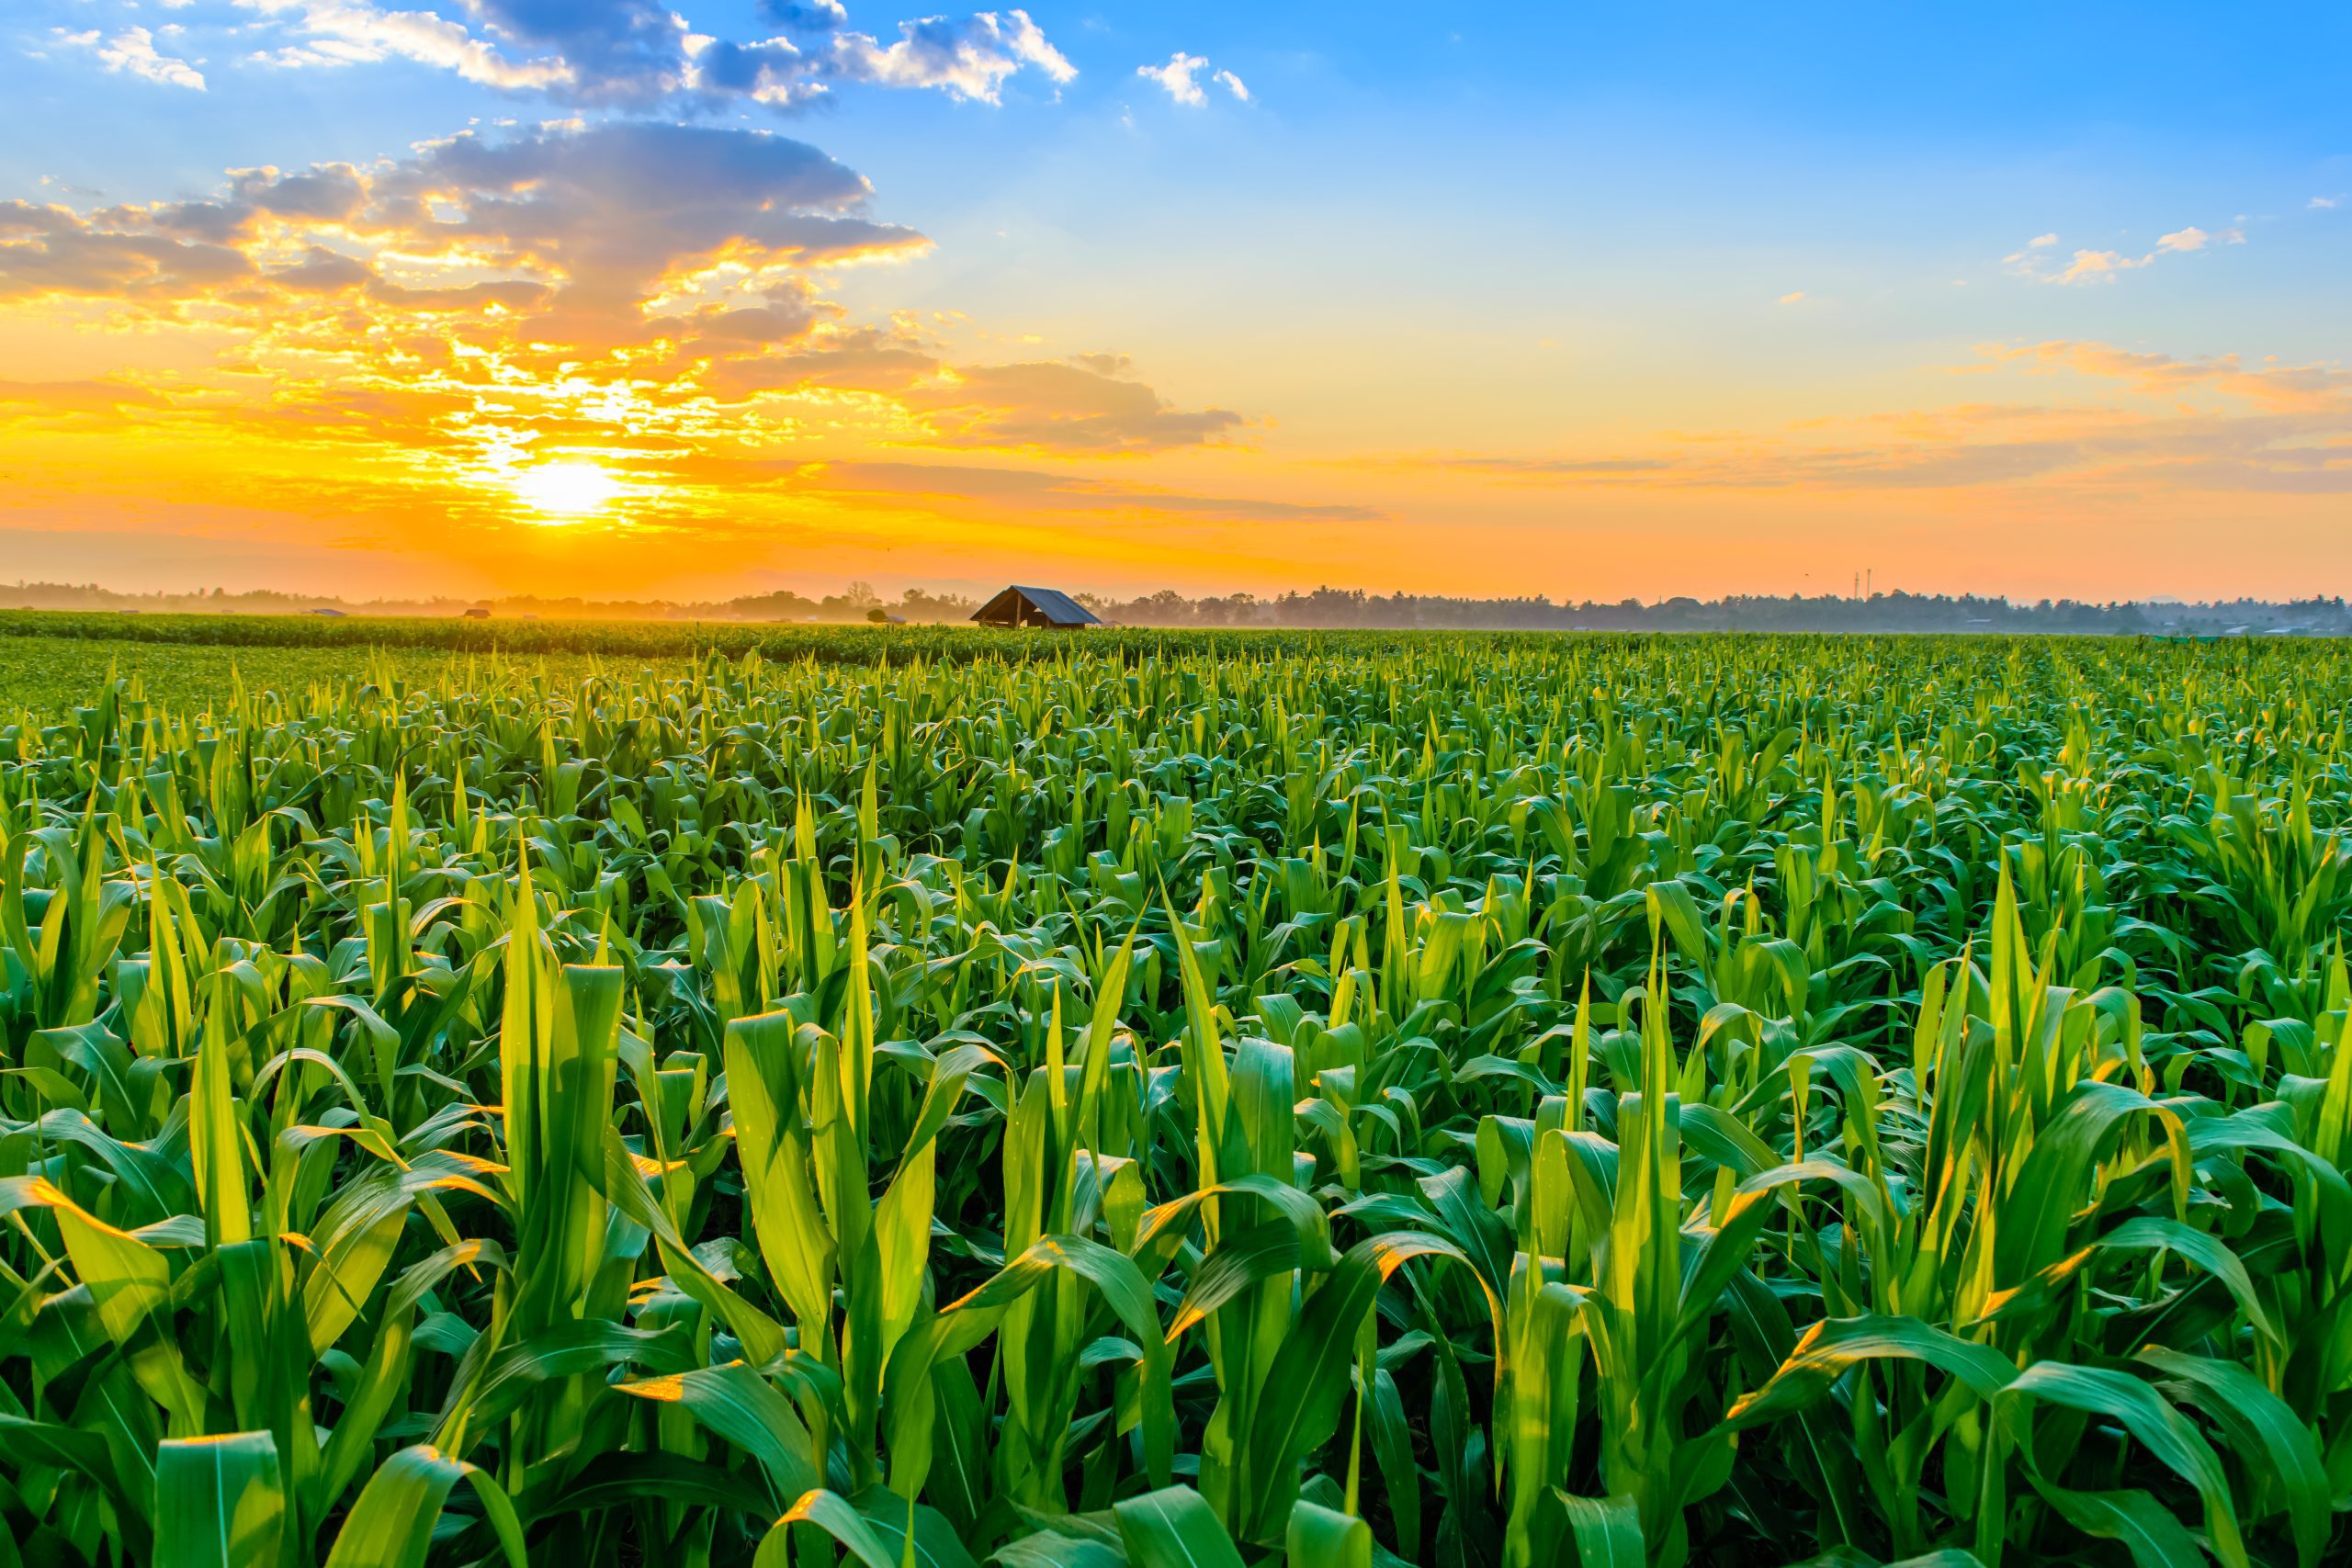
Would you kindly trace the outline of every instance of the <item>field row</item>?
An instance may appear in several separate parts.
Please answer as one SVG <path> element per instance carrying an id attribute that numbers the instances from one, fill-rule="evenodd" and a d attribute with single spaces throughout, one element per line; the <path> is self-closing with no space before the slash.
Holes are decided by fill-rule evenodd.
<path id="1" fill-rule="evenodd" d="M 1142 634 L 1054 641 L 895 628 L 826 632 L 787 658 L 610 647 L 572 662 L 292 649 L 317 663 L 40 676 L 0 746 L 0 1519 L 25 1562 L 747 1563 L 1260 1564 L 2297 1563 L 2332 1561 L 2352 1490 L 2352 1050 L 2346 1049 L 2351 651 L 1973 639 L 1301 637 L 1227 645 Z"/>

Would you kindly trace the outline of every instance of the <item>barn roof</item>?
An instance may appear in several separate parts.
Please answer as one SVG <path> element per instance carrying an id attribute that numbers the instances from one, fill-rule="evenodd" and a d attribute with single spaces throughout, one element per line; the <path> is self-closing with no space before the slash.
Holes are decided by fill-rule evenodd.
<path id="1" fill-rule="evenodd" d="M 1036 615 L 1052 625 L 1067 626 L 1100 625 L 1099 618 L 1060 591 L 1038 586 L 1014 584 L 995 596 L 974 615 L 975 620 L 983 619 L 1007 593 L 1020 596 Z"/>
<path id="2" fill-rule="evenodd" d="M 1058 624 L 1080 625 L 1099 624 L 1099 618 L 1060 591 L 1036 586 L 1014 585 L 1017 591 L 1026 597 L 1039 613 Z"/>

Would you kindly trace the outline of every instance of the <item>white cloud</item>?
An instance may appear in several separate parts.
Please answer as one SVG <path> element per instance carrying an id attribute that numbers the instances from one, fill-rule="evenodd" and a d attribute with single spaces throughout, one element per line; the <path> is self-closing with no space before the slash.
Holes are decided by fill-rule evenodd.
<path id="1" fill-rule="evenodd" d="M 1252 101 L 1250 92 L 1238 74 L 1228 70 L 1218 70 L 1212 79 L 1225 86 L 1237 100 L 1247 103 Z"/>
<path id="2" fill-rule="evenodd" d="M 302 35 L 302 43 L 255 56 L 256 62 L 293 68 L 344 66 L 401 59 L 454 72 L 468 82 L 505 89 L 552 89 L 574 82 L 572 68 L 560 60 L 514 63 L 461 25 L 429 12 L 381 11 L 361 0 L 237 0 L 240 6 L 287 24 Z"/>
<path id="3" fill-rule="evenodd" d="M 2188 253 L 2202 250 L 2213 237 L 2193 225 L 2181 230 L 2160 236 L 2157 244 L 2158 251 Z"/>
<path id="4" fill-rule="evenodd" d="M 1136 74 L 1153 81 L 1165 90 L 1175 103 L 1190 107 L 1203 107 L 1206 101 L 1205 95 L 1194 76 L 1210 62 L 1204 57 L 1193 56 L 1178 50 L 1164 66 L 1139 66 Z"/>
<path id="5" fill-rule="evenodd" d="M 1002 34 L 1017 58 L 1042 70 L 1056 83 L 1067 83 L 1076 77 L 1077 70 L 1045 37 L 1042 31 L 1025 11 L 1016 9 L 1007 13 L 1008 23 L 1001 26 Z"/>
<path id="6" fill-rule="evenodd" d="M 1025 64 L 1035 66 L 1058 85 L 1076 76 L 1077 70 L 1046 38 L 1024 10 L 1002 13 L 980 12 L 960 22 L 939 17 L 901 25 L 902 38 L 885 48 L 869 35 L 846 33 L 834 36 L 832 65 L 834 73 L 848 79 L 895 86 L 943 88 L 956 97 L 997 103 L 1001 83 Z"/>
<path id="7" fill-rule="evenodd" d="M 470 82 L 503 89 L 541 91 L 570 104 L 642 108 L 680 96 L 709 103 L 738 96 L 783 108 L 824 93 L 833 81 L 941 89 L 956 97 L 995 103 L 1004 79 L 1031 66 L 1059 85 L 1077 72 L 1023 9 L 929 17 L 900 25 L 900 38 L 886 45 L 868 34 L 837 30 L 847 12 L 829 0 L 771 0 L 762 10 L 803 36 L 739 43 L 695 32 L 659 0 L 616 0 L 549 6 L 532 0 L 466 0 L 466 10 L 485 33 L 428 10 L 390 11 L 368 0 L 235 0 L 240 6 L 279 24 L 294 36 L 293 43 L 253 56 L 259 62 L 292 68 L 336 67 L 399 59 L 448 70 Z"/>
<path id="8" fill-rule="evenodd" d="M 2055 245 L 2060 238 L 2055 232 L 2048 232 L 2033 238 L 2028 242 L 2029 248 L 2044 248 Z"/>
<path id="9" fill-rule="evenodd" d="M 2338 206 L 2340 198 L 2330 197 L 2313 197 L 2309 201 L 2308 208 L 2314 210 L 2332 209 Z"/>
<path id="10" fill-rule="evenodd" d="M 1793 305 L 1804 301 L 1807 297 L 1806 291 L 1798 289 L 1779 297 L 1778 303 L 1783 305 Z"/>
<path id="11" fill-rule="evenodd" d="M 133 26 L 101 42 L 96 29 L 74 34 L 53 28 L 52 35 L 62 44 L 92 50 L 110 72 L 131 74 L 151 82 L 201 91 L 207 90 L 204 75 L 189 62 L 157 52 L 153 33 L 145 27 Z"/>

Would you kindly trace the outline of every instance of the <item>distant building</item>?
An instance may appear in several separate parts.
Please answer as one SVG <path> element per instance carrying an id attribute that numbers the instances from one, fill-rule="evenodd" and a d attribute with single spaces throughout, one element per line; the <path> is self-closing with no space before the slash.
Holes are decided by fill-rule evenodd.
<path id="1" fill-rule="evenodd" d="M 1101 625 L 1100 619 L 1060 591 L 1033 586 L 1011 585 L 993 597 L 971 616 L 971 621 L 985 626 L 1044 627 L 1068 629 Z"/>
<path id="2" fill-rule="evenodd" d="M 487 620 L 492 617 L 489 607 L 481 605 L 467 608 L 462 614 L 462 618 L 480 620 Z"/>
<path id="3" fill-rule="evenodd" d="M 304 613 L 315 616 L 344 618 L 346 613 L 338 608 L 321 606 L 311 608 Z"/>

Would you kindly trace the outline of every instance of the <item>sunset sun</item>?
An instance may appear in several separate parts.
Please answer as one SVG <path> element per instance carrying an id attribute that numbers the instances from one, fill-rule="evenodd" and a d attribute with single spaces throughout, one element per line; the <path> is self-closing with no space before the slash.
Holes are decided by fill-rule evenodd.
<path id="1" fill-rule="evenodd" d="M 549 521 L 571 521 L 600 512 L 615 501 L 631 492 L 631 487 L 594 463 L 583 461 L 557 461 L 516 470 L 503 481 L 522 504 Z"/>

